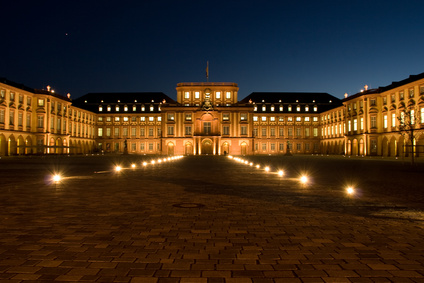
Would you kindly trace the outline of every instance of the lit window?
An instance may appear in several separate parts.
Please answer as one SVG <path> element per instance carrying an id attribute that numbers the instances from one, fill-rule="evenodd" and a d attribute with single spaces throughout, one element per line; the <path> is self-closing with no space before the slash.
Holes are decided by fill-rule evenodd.
<path id="1" fill-rule="evenodd" d="M 241 118 L 240 116 L 241 121 L 247 121 L 247 113 L 241 113 Z"/>
<path id="2" fill-rule="evenodd" d="M 38 106 L 40 107 L 44 107 L 44 99 L 38 99 Z"/>
<path id="3" fill-rule="evenodd" d="M 293 121 L 293 117 L 288 117 L 287 120 L 288 122 L 292 122 Z"/>
<path id="4" fill-rule="evenodd" d="M 115 117 L 115 120 L 116 122 L 120 121 L 120 117 Z"/>
<path id="5" fill-rule="evenodd" d="M 280 122 L 284 122 L 284 117 L 282 116 L 280 116 L 279 119 Z"/>
<path id="6" fill-rule="evenodd" d="M 262 121 L 266 121 L 266 119 L 267 121 L 266 116 L 262 116 L 261 119 Z"/>
<path id="7" fill-rule="evenodd" d="M 199 99 L 200 97 L 200 92 L 196 91 L 195 94 L 195 99 Z"/>
<path id="8" fill-rule="evenodd" d="M 149 119 L 150 122 L 153 122 L 155 119 L 155 117 L 150 116 Z"/>
<path id="9" fill-rule="evenodd" d="M 107 106 L 107 111 L 110 112 L 111 110 L 111 106 Z"/>
<path id="10" fill-rule="evenodd" d="M 313 121 L 316 122 L 318 122 L 318 117 L 313 117 Z"/>
<path id="11" fill-rule="evenodd" d="M 216 99 L 220 99 L 221 97 L 221 92 L 216 92 Z"/>
<path id="12" fill-rule="evenodd" d="M 296 117 L 296 121 L 299 122 L 301 122 L 301 117 Z"/>
<path id="13" fill-rule="evenodd" d="M 112 120 L 112 119 L 109 115 L 107 118 L 106 116 L 106 121 L 109 122 L 113 121 Z"/>
<path id="14" fill-rule="evenodd" d="M 300 112 L 301 111 L 301 107 L 299 106 L 297 106 L 296 109 L 297 112 Z"/>
<path id="15" fill-rule="evenodd" d="M 283 106 L 281 104 L 279 107 L 279 111 L 282 112 L 283 110 Z"/>
<path id="16" fill-rule="evenodd" d="M 253 116 L 253 121 L 258 121 L 258 116 Z"/>
<path id="17" fill-rule="evenodd" d="M 410 112 L 410 119 L 411 125 L 414 125 L 415 123 L 415 112 L 416 111 L 412 110 Z"/>
<path id="18" fill-rule="evenodd" d="M 223 113 L 223 121 L 229 121 L 230 118 L 230 114 L 228 113 Z"/>
<path id="19" fill-rule="evenodd" d="M 276 109 L 275 108 L 273 104 L 270 109 L 272 112 Z"/>
<path id="20" fill-rule="evenodd" d="M 255 104 L 254 109 L 255 113 L 257 110 L 257 106 Z"/>
<path id="21" fill-rule="evenodd" d="M 270 121 L 274 122 L 275 121 L 275 117 L 270 117 Z"/>
<path id="22" fill-rule="evenodd" d="M 141 111 L 145 112 L 143 111 L 145 111 L 145 106 L 143 104 L 141 107 Z"/>
<path id="23" fill-rule="evenodd" d="M 317 112 L 318 111 L 318 107 L 316 106 L 314 106 L 313 109 L 314 112 Z"/>
<path id="24" fill-rule="evenodd" d="M 128 110 L 128 106 L 124 106 L 124 111 L 127 112 Z"/>
<path id="25" fill-rule="evenodd" d="M 119 106 L 116 106 L 115 109 L 116 112 L 119 112 Z"/>
<path id="26" fill-rule="evenodd" d="M 101 106 L 99 106 L 99 112 L 102 112 L 103 111 L 103 107 Z"/>
<path id="27" fill-rule="evenodd" d="M 309 122 L 310 121 L 310 117 L 305 117 L 304 120 L 305 122 Z"/>
<path id="28" fill-rule="evenodd" d="M 133 105 L 132 110 L 133 111 L 135 112 L 136 111 L 136 107 L 137 106 Z"/>
<path id="29" fill-rule="evenodd" d="M 123 119 L 125 123 L 126 122 L 128 121 L 128 117 L 124 117 Z"/>
<path id="30" fill-rule="evenodd" d="M 150 112 L 153 112 L 154 110 L 154 106 L 152 104 L 150 107 Z"/>
<path id="31" fill-rule="evenodd" d="M 185 92 L 184 94 L 184 98 L 187 99 L 189 99 L 189 92 Z"/>
<path id="32" fill-rule="evenodd" d="M 231 99 L 231 92 L 226 92 L 226 99 Z"/>
<path id="33" fill-rule="evenodd" d="M 265 112 L 266 110 L 266 106 L 264 104 L 262 107 L 262 111 Z"/>
<path id="34" fill-rule="evenodd" d="M 174 113 L 168 113 L 167 118 L 168 121 L 174 121 Z"/>
<path id="35" fill-rule="evenodd" d="M 308 112 L 309 110 L 309 106 L 305 106 L 305 112 Z"/>
<path id="36" fill-rule="evenodd" d="M 140 121 L 144 122 L 145 121 L 145 117 L 140 117 Z"/>
<path id="37" fill-rule="evenodd" d="M 421 122 L 420 120 L 421 124 L 424 124 L 424 108 L 421 108 L 421 120 L 420 118 Z M 392 126 L 393 126 L 394 128 L 395 124 L 394 122 Z"/>
<path id="38" fill-rule="evenodd" d="M 192 119 L 192 114 L 190 113 L 186 113 L 185 116 L 185 120 L 187 121 L 191 121 Z"/>
<path id="39" fill-rule="evenodd" d="M 354 131 L 357 131 L 357 119 L 354 119 L 353 128 Z M 385 116 L 386 120 L 387 123 L 387 116 Z"/>
<path id="40" fill-rule="evenodd" d="M 160 115 L 157 119 L 157 121 L 161 122 L 162 121 L 162 117 Z"/>
<path id="41" fill-rule="evenodd" d="M 288 111 L 291 112 L 292 110 L 292 106 L 290 104 L 288 107 Z"/>

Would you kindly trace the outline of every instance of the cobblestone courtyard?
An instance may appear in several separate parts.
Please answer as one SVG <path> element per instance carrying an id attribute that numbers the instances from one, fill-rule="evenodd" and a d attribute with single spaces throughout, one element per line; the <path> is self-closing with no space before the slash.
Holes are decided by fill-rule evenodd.
<path id="1" fill-rule="evenodd" d="M 247 162 L 261 165 L 261 169 L 240 163 L 223 156 L 184 157 L 178 160 L 151 164 L 152 156 L 91 156 L 87 157 L 0 158 L 0 282 L 201 282 L 225 282 L 229 283 L 260 282 L 424 282 L 424 207 L 423 162 L 413 169 L 399 160 L 309 156 L 278 157 L 274 156 L 246 157 Z M 52 172 L 61 172 L 65 178 L 57 185 L 50 180 Z M 300 184 L 298 179 L 301 173 L 307 173 L 311 179 L 307 185 Z M 346 185 L 353 185 L 357 191 L 352 195 L 346 195 Z M 120 173 L 113 171 L 115 164 L 125 168 Z M 285 174 L 282 178 L 276 174 L 276 169 L 283 169 Z M 271 172 L 267 173 L 262 169 L 270 165 Z M 136 168 L 130 166 L 134 161 Z"/>

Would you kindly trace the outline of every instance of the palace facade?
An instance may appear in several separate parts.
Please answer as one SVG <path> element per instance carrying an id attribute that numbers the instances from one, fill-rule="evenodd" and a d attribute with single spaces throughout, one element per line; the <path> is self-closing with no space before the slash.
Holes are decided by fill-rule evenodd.
<path id="1" fill-rule="evenodd" d="M 81 154 L 101 152 L 112 153 L 175 155 L 192 155 L 209 154 L 213 155 L 298 154 L 331 154 L 391 156 L 406 156 L 414 149 L 416 157 L 423 153 L 424 135 L 420 133 L 424 126 L 424 73 L 375 89 L 365 90 L 341 100 L 327 93 L 277 92 L 255 92 L 238 101 L 238 84 L 216 82 L 178 83 L 176 101 L 161 92 L 121 93 L 89 93 L 75 100 L 54 93 L 49 87 L 45 90 L 32 89 L 5 79 L 0 79 L 0 155 L 49 154 Z M 413 115 L 413 126 L 417 133 L 414 139 L 408 139 L 399 129 L 402 113 Z"/>

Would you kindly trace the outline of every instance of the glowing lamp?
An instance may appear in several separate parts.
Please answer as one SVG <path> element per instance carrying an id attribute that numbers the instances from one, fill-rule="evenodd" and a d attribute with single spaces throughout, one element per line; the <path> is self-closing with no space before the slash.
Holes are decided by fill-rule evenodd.
<path id="1" fill-rule="evenodd" d="M 55 183 L 59 183 L 62 179 L 62 178 L 59 174 L 55 174 L 52 178 Z"/>
<path id="2" fill-rule="evenodd" d="M 153 160 L 152 159 L 151 164 L 155 164 L 155 161 Z"/>
<path id="3" fill-rule="evenodd" d="M 118 165 L 118 166 L 115 167 L 115 171 L 118 172 L 120 172 L 122 169 L 122 167 Z"/>
<path id="4" fill-rule="evenodd" d="M 280 171 L 279 169 L 278 174 L 281 178 L 284 174 L 285 173 L 281 170 Z"/>
<path id="5" fill-rule="evenodd" d="M 142 164 L 143 166 L 147 166 L 147 162 L 143 162 Z"/>
<path id="6" fill-rule="evenodd" d="M 308 177 L 304 175 L 300 177 L 300 181 L 302 184 L 306 184 L 308 181 Z"/>
<path id="7" fill-rule="evenodd" d="M 260 167 L 259 163 L 257 166 L 256 164 L 256 168 L 259 169 Z"/>
<path id="8" fill-rule="evenodd" d="M 270 170 L 269 166 L 267 166 L 263 169 L 267 172 L 271 171 Z"/>
<path id="9" fill-rule="evenodd" d="M 136 166 L 134 163 L 130 166 L 133 168 L 137 167 Z"/>
<path id="10" fill-rule="evenodd" d="M 352 187 L 347 187 L 346 190 L 347 194 L 352 195 L 354 192 L 354 188 Z"/>

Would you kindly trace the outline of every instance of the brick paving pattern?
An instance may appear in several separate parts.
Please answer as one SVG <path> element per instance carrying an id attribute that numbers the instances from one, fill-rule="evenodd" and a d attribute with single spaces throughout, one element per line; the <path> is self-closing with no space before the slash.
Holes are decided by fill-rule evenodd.
<path id="1" fill-rule="evenodd" d="M 331 163 L 323 157 L 306 158 L 298 157 L 251 157 L 252 162 L 264 164 L 269 161 L 273 168 L 286 167 L 286 178 L 237 163 L 225 157 L 186 157 L 181 160 L 141 167 L 142 160 L 150 161 L 150 157 L 119 156 L 115 157 L 6 158 L 0 159 L 0 282 L 197 282 L 248 283 L 271 282 L 424 282 L 424 224 L 422 201 L 424 187 L 419 179 L 423 172 L 403 172 L 408 180 L 400 180 L 402 187 L 386 175 L 377 174 L 367 177 L 371 169 L 363 167 L 362 161 L 334 159 Z M 298 184 L 294 163 L 303 168 L 315 168 L 315 178 L 307 185 Z M 348 175 L 361 185 L 361 190 L 351 197 L 345 195 L 341 176 Z M 49 179 L 52 171 L 63 171 L 66 177 L 60 184 L 53 184 Z M 127 168 L 118 173 L 112 171 L 113 163 L 121 162 Z M 376 167 L 389 166 L 396 161 L 374 163 Z M 137 169 L 128 169 L 132 159 L 137 162 Z M 322 168 L 329 164 L 337 164 L 336 168 Z"/>

